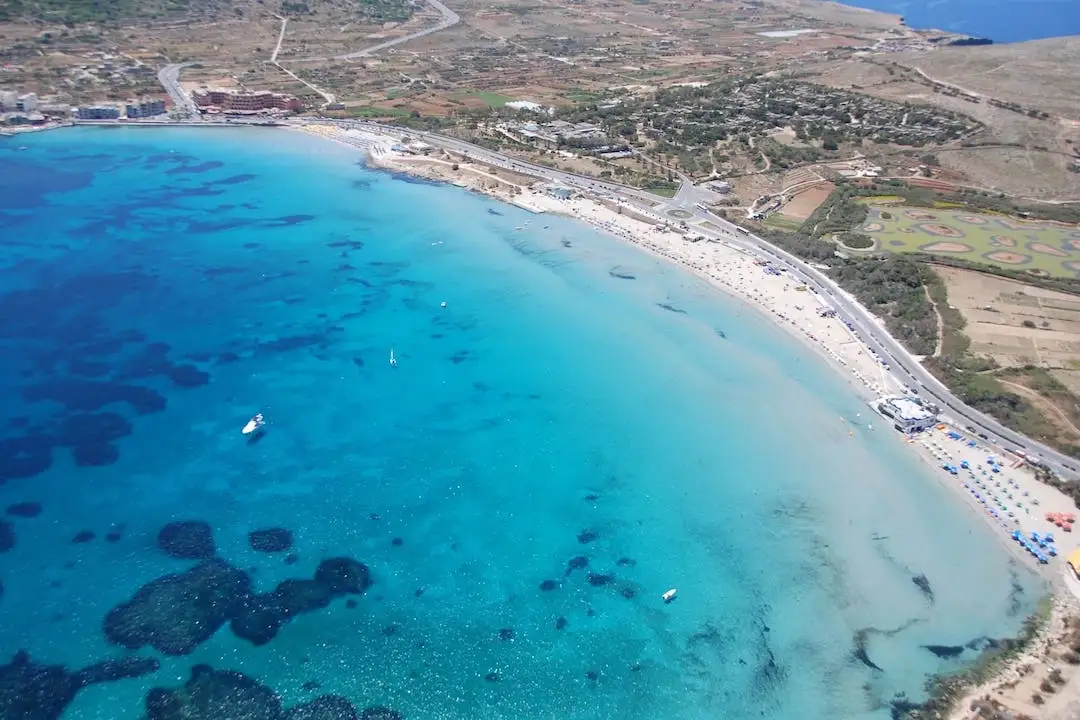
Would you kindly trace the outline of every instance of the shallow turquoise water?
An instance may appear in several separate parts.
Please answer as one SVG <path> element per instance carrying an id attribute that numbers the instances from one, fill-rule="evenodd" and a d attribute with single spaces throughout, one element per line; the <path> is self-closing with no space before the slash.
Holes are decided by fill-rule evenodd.
<path id="1" fill-rule="evenodd" d="M 79 129 L 0 142 L 0 311 L 3 315 L 3 434 L 24 452 L 0 457 L 0 474 L 43 442 L 51 448 L 51 467 L 0 485 L 0 505 L 39 500 L 38 518 L 9 517 L 18 543 L 0 558 L 0 656 L 25 648 L 34 660 L 76 667 L 129 653 L 107 641 L 102 618 L 143 584 L 195 564 L 165 556 L 154 544 L 159 529 L 171 520 L 203 519 L 213 527 L 219 557 L 248 572 L 260 592 L 288 578 L 309 578 L 322 559 L 345 554 L 369 565 L 374 583 L 366 594 L 293 618 L 270 643 L 255 647 L 224 627 L 186 656 L 159 656 L 162 668 L 149 676 L 88 687 L 70 704 L 64 718 L 138 718 L 149 687 L 180 685 L 196 662 L 243 672 L 280 692 L 288 706 L 323 693 L 342 693 L 359 708 L 384 704 L 411 718 L 878 717 L 897 691 L 917 697 L 927 675 L 972 660 L 974 650 L 943 661 L 922 646 L 956 644 L 1014 633 L 1041 591 L 1033 576 L 1007 558 L 984 523 L 959 504 L 891 433 L 857 431 L 840 420 L 868 412 L 836 373 L 755 310 L 729 299 L 687 273 L 565 219 L 536 215 L 454 189 L 409 182 L 362 168 L 351 149 L 282 130 Z M 96 404 L 131 421 L 130 435 L 105 439 L 64 418 Z M 296 563 L 250 549 L 246 533 L 273 525 L 294 531 Z M 270 430 L 258 444 L 246 444 L 238 429 L 260 409 Z M 867 656 L 880 671 L 855 658 L 853 637 L 868 627 Z M 933 587 L 932 603 L 911 580 L 924 573 Z M 678 586 L 678 601 L 665 606 L 659 595 Z M 568 571 L 568 561 L 581 555 L 589 567 Z M 89 542 L 71 543 L 81 529 L 96 533 Z"/>

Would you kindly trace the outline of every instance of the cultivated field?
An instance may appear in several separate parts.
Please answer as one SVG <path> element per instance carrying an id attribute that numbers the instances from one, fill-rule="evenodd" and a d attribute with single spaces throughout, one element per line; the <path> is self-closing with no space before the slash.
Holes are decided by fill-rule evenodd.
<path id="1" fill-rule="evenodd" d="M 959 310 L 966 320 L 965 334 L 971 339 L 971 351 L 977 355 L 993 357 L 1002 367 L 1015 367 L 1031 364 L 1049 368 L 1080 371 L 1080 297 L 1034 287 L 1015 281 L 979 272 L 936 265 L 935 270 L 947 284 L 949 304 Z"/>
<path id="2" fill-rule="evenodd" d="M 897 252 L 923 252 L 945 256 L 960 257 L 970 261 L 1029 271 L 1038 275 L 1064 277 L 1080 277 L 1080 226 L 1068 226 L 1048 221 L 1025 220 L 1006 216 L 949 209 L 913 207 L 898 205 L 871 205 L 868 218 L 860 230 L 875 240 L 875 249 Z"/>
<path id="3" fill-rule="evenodd" d="M 934 268 L 946 284 L 950 305 L 961 313 L 966 322 L 964 333 L 970 340 L 970 353 L 991 358 L 1002 368 L 992 373 L 1007 391 L 1019 395 L 1034 406 L 1051 426 L 1060 444 L 1080 444 L 1080 406 L 1077 402 L 1080 378 L 1080 297 L 1038 288 L 1014 281 L 974 271 L 938 266 Z"/>
<path id="4" fill-rule="evenodd" d="M 791 201 L 785 204 L 780 213 L 784 217 L 801 222 L 806 220 L 834 191 L 836 186 L 830 182 L 822 182 L 799 191 Z"/>

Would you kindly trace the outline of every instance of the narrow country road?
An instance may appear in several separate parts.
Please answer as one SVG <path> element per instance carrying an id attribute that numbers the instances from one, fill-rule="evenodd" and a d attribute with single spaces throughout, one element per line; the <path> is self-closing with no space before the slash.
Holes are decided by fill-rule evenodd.
<path id="1" fill-rule="evenodd" d="M 289 59 L 288 62 L 298 63 L 303 62 L 314 62 L 334 60 L 350 60 L 371 55 L 385 49 L 417 39 L 451 27 L 460 22 L 460 17 L 439 0 L 426 0 L 426 2 L 439 12 L 442 18 L 436 25 L 414 32 L 410 34 L 382 42 L 372 46 L 345 54 L 334 56 L 312 57 Z"/>

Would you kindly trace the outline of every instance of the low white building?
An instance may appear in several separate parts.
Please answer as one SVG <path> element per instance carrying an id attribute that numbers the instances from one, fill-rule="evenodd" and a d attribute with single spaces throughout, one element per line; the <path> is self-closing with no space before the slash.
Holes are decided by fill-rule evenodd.
<path id="1" fill-rule="evenodd" d="M 546 107 L 536 102 L 524 100 L 518 100 L 505 103 L 505 107 L 516 110 L 551 114 L 554 109 Z"/>
<path id="2" fill-rule="evenodd" d="M 886 397 L 879 400 L 877 404 L 878 411 L 884 416 L 893 421 L 895 427 L 899 430 L 906 433 L 923 431 L 936 425 L 938 421 L 937 413 L 917 399 L 899 396 L 900 397 Z"/>

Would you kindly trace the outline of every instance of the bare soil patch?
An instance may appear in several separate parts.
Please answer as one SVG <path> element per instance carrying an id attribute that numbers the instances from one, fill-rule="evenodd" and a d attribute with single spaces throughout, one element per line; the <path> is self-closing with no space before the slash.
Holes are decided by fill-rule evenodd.
<path id="1" fill-rule="evenodd" d="M 1019 282 L 972 271 L 939 266 L 935 268 L 947 284 L 950 305 L 958 309 L 966 321 L 965 334 L 971 339 L 971 350 L 974 354 L 991 357 L 1004 367 L 1016 367 L 1032 364 L 1053 369 L 1076 370 L 1080 354 L 1080 297 L 1033 287 Z"/>
<path id="2" fill-rule="evenodd" d="M 993 262 L 1006 265 L 1021 265 L 1030 261 L 1029 257 L 1022 254 L 1006 251 L 997 251 L 987 254 L 985 257 Z"/>
<path id="3" fill-rule="evenodd" d="M 824 184 L 811 187 L 804 191 L 799 192 L 791 202 L 784 206 L 782 213 L 787 217 L 799 220 L 806 220 L 829 196 L 835 188 L 834 183 L 824 183 Z"/>

